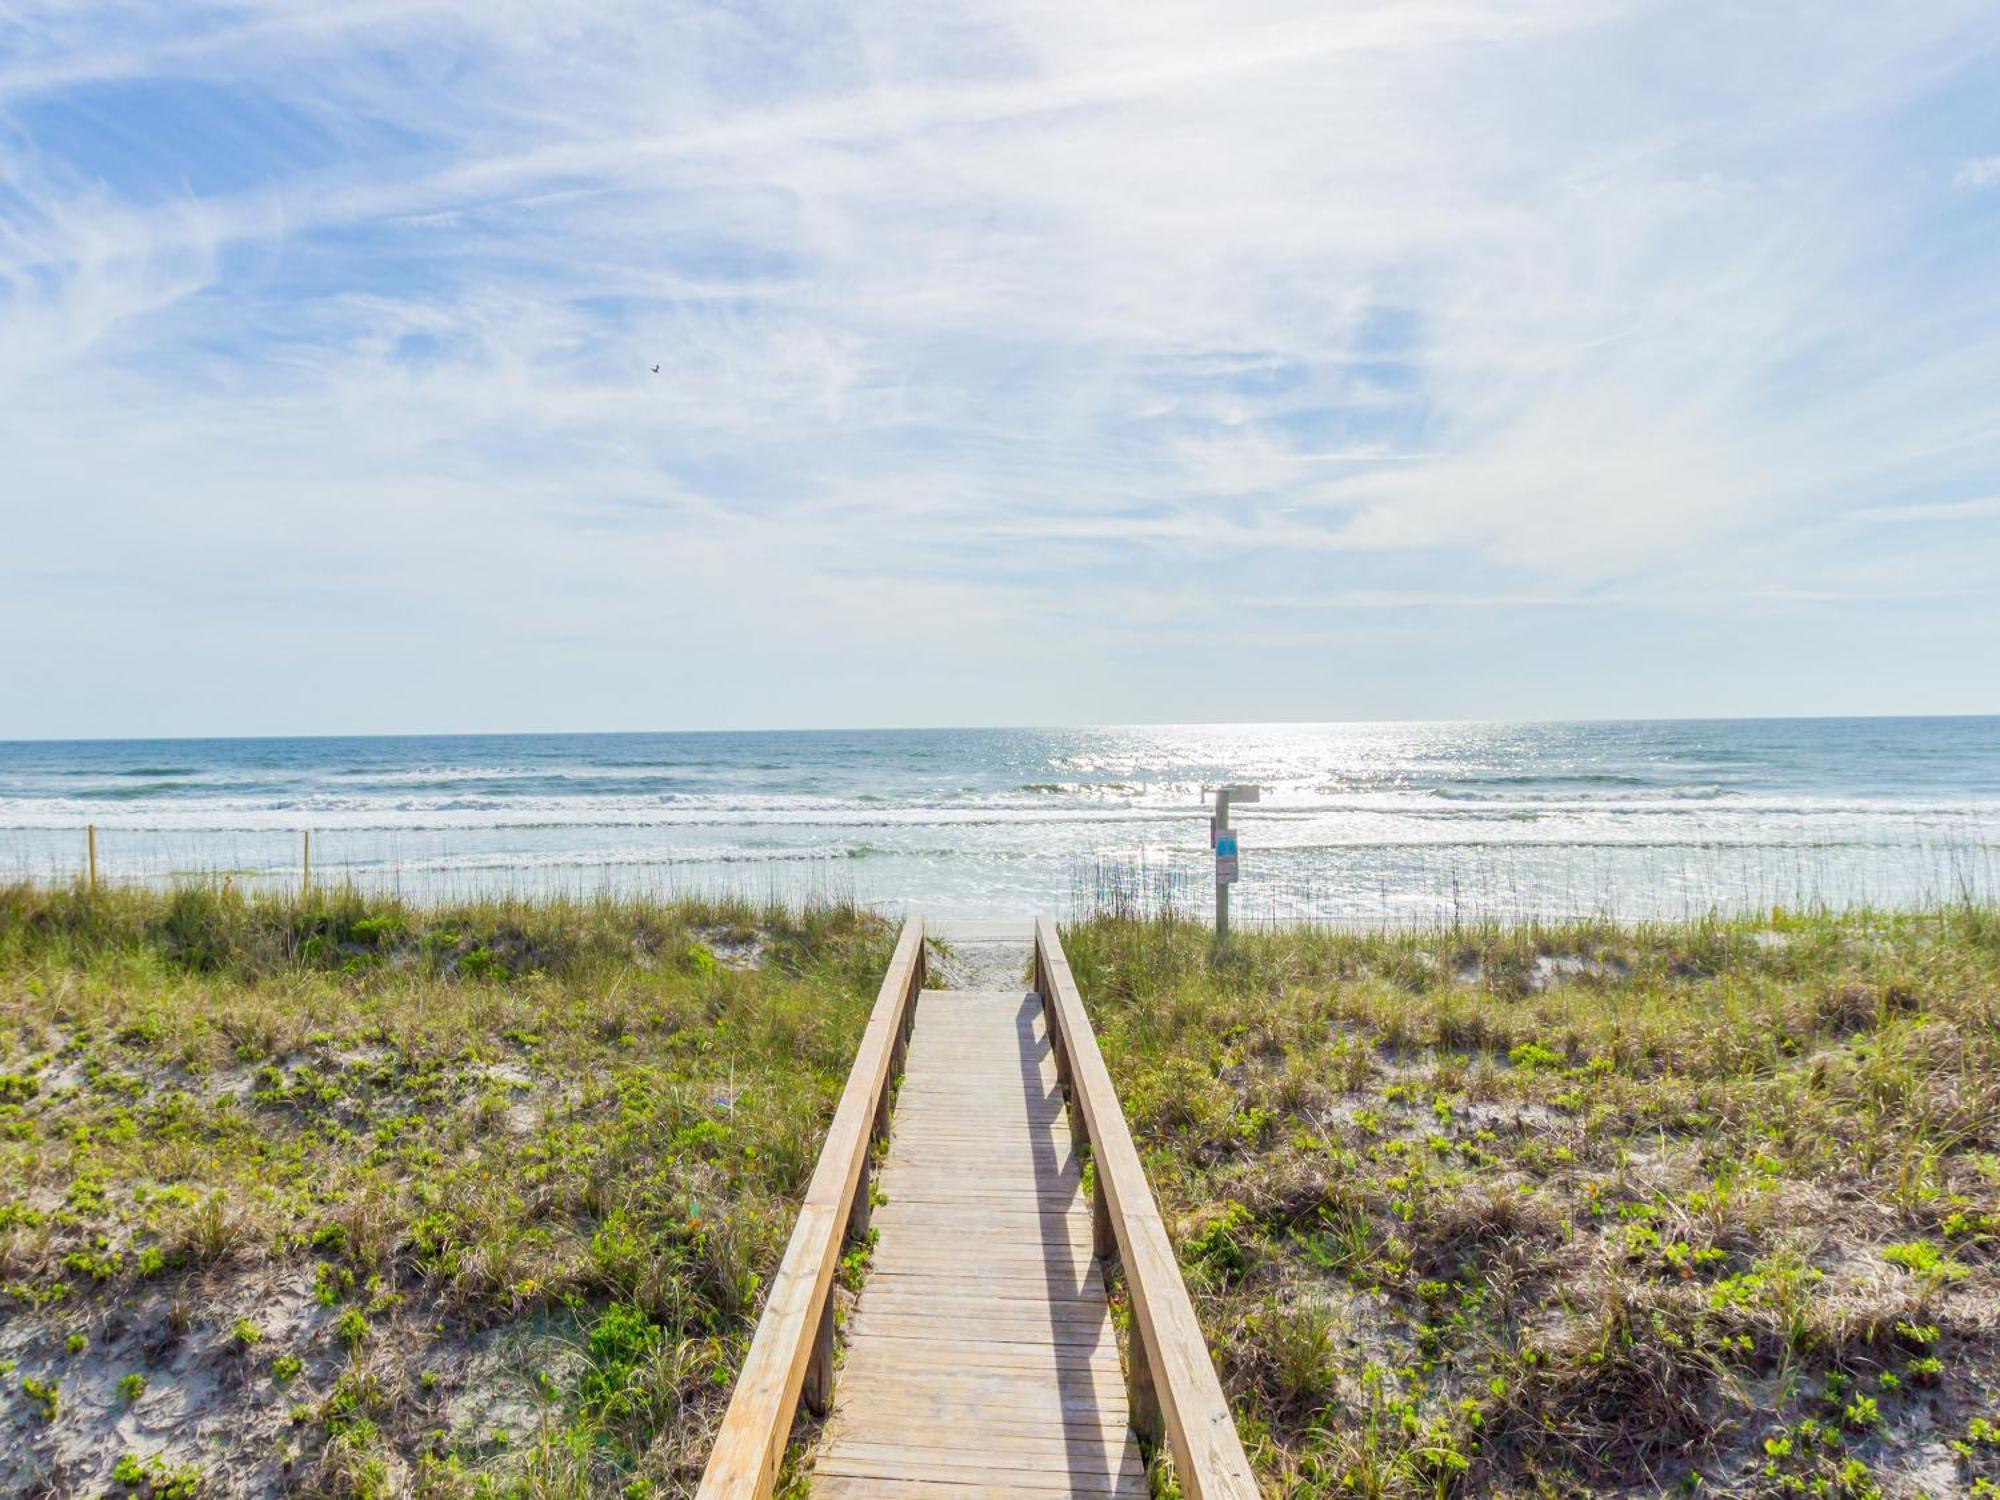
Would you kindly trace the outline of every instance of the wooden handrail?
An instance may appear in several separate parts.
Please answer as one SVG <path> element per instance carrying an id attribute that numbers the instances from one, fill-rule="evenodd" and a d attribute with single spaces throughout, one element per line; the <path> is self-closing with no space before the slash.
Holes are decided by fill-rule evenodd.
<path id="1" fill-rule="evenodd" d="M 830 1406 L 833 1369 L 833 1282 L 847 1232 L 866 1232 L 870 1203 L 868 1172 L 871 1140 L 886 1133 L 892 1083 L 902 1066 L 925 969 L 923 919 L 914 915 L 906 920 L 781 1263 L 776 1274 L 698 1490 L 701 1500 L 763 1500 L 771 1494 L 801 1397 L 817 1416 Z"/>
<path id="2" fill-rule="evenodd" d="M 1131 1301 L 1134 1336 L 1127 1358 L 1133 1426 L 1143 1441 L 1157 1448 L 1163 1435 L 1172 1453 L 1181 1492 L 1192 1500 L 1256 1500 L 1259 1491 L 1206 1346 L 1172 1248 L 1052 920 L 1038 918 L 1035 931 L 1035 972 L 1061 1079 L 1094 1161 L 1093 1221 L 1097 1255 L 1118 1254 Z"/>

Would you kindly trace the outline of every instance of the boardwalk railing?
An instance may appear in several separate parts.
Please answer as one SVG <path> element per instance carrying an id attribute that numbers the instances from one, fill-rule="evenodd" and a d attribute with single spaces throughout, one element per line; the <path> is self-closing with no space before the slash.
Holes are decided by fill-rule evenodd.
<path id="1" fill-rule="evenodd" d="M 1157 1448 L 1163 1437 L 1172 1454 L 1181 1492 L 1192 1500 L 1255 1500 L 1259 1491 L 1200 1330 L 1173 1251 L 1053 923 L 1041 917 L 1035 928 L 1035 983 L 1044 1005 L 1060 1078 L 1070 1097 L 1073 1134 L 1089 1141 L 1094 1161 L 1093 1237 L 1099 1257 L 1117 1253 L 1131 1301 L 1133 1337 L 1126 1354 L 1132 1425 L 1142 1441 Z"/>
<path id="2" fill-rule="evenodd" d="M 831 1402 L 834 1346 L 832 1287 L 847 1235 L 866 1232 L 870 1206 L 868 1168 L 871 1140 L 887 1133 L 892 1081 L 901 1070 L 925 969 L 922 919 L 912 915 L 904 925 L 780 1267 L 773 1282 L 697 1494 L 705 1500 L 762 1500 L 771 1494 L 801 1397 L 815 1415 L 825 1415 Z"/>

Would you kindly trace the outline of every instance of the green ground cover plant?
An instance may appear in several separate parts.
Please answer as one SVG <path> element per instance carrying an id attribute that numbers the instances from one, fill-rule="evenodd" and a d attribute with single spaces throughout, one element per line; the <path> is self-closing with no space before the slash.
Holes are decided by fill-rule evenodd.
<path id="1" fill-rule="evenodd" d="M 1066 944 L 1251 1453 L 1269 1493 L 1293 1497 L 1653 1494 L 1864 1497 L 1997 1493 L 2000 1454 L 2000 914 L 1961 908 L 1640 927 L 1601 924 L 1382 935 L 1249 932 L 1218 953 L 1206 928 L 1172 920 L 1090 919 L 1065 932 Z"/>
<path id="2" fill-rule="evenodd" d="M 151 1496 L 289 1493 L 332 1496 L 665 1495 L 691 1491 L 896 936 L 892 925 L 849 904 L 789 910 L 726 902 L 483 902 L 425 910 L 339 890 L 271 900 L 204 886 L 160 892 L 0 887 L 0 1482 L 0 1492 Z"/>

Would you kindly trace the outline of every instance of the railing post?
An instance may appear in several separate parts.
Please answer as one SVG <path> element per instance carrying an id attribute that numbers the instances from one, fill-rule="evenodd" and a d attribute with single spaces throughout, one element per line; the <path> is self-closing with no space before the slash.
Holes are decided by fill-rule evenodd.
<path id="1" fill-rule="evenodd" d="M 1056 1067 L 1058 1086 L 1062 1093 L 1072 1139 L 1080 1143 L 1088 1144 L 1088 1124 L 1079 1107 L 1073 1082 L 1068 1051 L 1064 1044 L 1057 1008 L 1048 993 L 1043 991 L 1044 1021 Z"/>
<path id="2" fill-rule="evenodd" d="M 1102 1180 L 1094 1180 L 1092 1198 L 1093 1253 L 1096 1259 L 1103 1261 L 1111 1259 L 1118 1252 L 1114 1228 L 1110 1216 L 1108 1196 Z"/>
<path id="3" fill-rule="evenodd" d="M 863 1161 L 850 1214 L 848 1230 L 850 1238 L 859 1240 L 865 1237 L 870 1226 L 872 1211 L 872 1152 Z"/>
<path id="4" fill-rule="evenodd" d="M 1127 1379 L 1129 1419 L 1133 1431 L 1148 1454 L 1159 1451 L 1165 1436 L 1163 1416 L 1152 1373 L 1148 1351 L 1137 1329 L 1130 1338 Z"/>
<path id="5" fill-rule="evenodd" d="M 833 1297 L 830 1291 L 821 1309 L 819 1323 L 801 1391 L 801 1397 L 808 1410 L 816 1417 L 824 1418 L 831 1409 L 834 1368 L 834 1334 Z"/>

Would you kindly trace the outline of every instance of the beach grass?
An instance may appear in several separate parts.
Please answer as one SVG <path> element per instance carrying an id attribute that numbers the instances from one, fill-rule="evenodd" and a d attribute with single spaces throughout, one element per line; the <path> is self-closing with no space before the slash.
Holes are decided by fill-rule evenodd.
<path id="1" fill-rule="evenodd" d="M 1305 929 L 1243 933 L 1219 951 L 1206 928 L 1168 917 L 1095 917 L 1064 937 L 1259 1474 L 1272 1495 L 1959 1494 L 2000 1479 L 2000 913 L 1957 905 L 1919 913 L 1786 914 L 1663 925 L 1486 926 L 1371 934 Z M 639 1496 L 691 1493 L 895 937 L 893 924 L 852 905 L 530 900 L 418 907 L 344 890 L 250 898 L 213 883 L 166 891 L 0 887 L 0 1488 L 10 1493 Z"/>
<path id="2" fill-rule="evenodd" d="M 693 1487 L 893 942 L 892 925 L 849 904 L 482 902 L 424 910 L 346 891 L 251 899 L 211 884 L 164 891 L 0 888 L 0 1481 L 5 1493 L 418 1495 L 680 1493 Z"/>
<path id="3" fill-rule="evenodd" d="M 1963 905 L 1914 914 L 1786 915 L 1644 927 L 1600 923 L 1358 935 L 1302 930 L 1241 934 L 1219 952 L 1207 928 L 1168 917 L 1087 919 L 1064 937 L 1258 1471 L 1270 1493 L 1296 1497 L 1691 1493 L 1848 1496 L 1997 1493 L 2000 1453 L 2000 913 Z"/>

